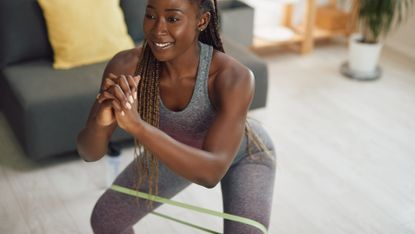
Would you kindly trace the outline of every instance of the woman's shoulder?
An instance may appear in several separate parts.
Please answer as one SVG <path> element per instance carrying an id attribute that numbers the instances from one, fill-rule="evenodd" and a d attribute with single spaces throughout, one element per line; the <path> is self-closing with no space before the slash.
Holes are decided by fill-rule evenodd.
<path id="1" fill-rule="evenodd" d="M 249 90 L 253 89 L 254 85 L 254 78 L 253 74 L 251 70 L 231 56 L 225 53 L 219 52 L 221 51 L 214 50 L 212 58 L 212 71 L 215 75 L 215 87 L 219 86 L 226 89 L 241 88 Z"/>
<path id="2" fill-rule="evenodd" d="M 124 74 L 125 75 L 131 74 L 131 75 L 135 72 L 139 59 L 142 48 L 143 47 L 139 46 L 128 50 L 121 51 L 114 55 L 107 64 L 105 71 L 105 73 L 112 73 L 118 75 Z"/>

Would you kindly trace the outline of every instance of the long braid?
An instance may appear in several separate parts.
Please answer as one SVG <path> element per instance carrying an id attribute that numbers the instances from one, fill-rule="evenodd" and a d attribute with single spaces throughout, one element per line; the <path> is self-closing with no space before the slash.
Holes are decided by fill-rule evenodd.
<path id="1" fill-rule="evenodd" d="M 138 111 L 142 119 L 153 126 L 159 128 L 160 115 L 159 110 L 159 90 L 160 62 L 155 58 L 145 40 L 143 41 L 143 48 L 139 60 L 135 75 L 140 75 L 141 79 L 138 86 Z M 148 182 L 149 193 L 157 196 L 158 190 L 158 168 L 159 162 L 157 158 L 136 139 L 134 152 L 137 169 L 139 176 L 139 180 L 136 185 L 137 189 L 143 182 Z M 219 19 L 217 13 L 217 0 L 199 0 L 200 8 L 202 12 L 210 12 L 211 18 L 207 28 L 199 34 L 199 41 L 212 46 L 219 51 L 224 52 L 223 44 L 219 34 Z M 248 136 L 248 141 L 252 141 L 259 148 L 266 150 L 265 146 L 262 142 L 251 129 L 247 120 L 245 127 L 245 131 Z"/>
<path id="2" fill-rule="evenodd" d="M 146 41 L 144 41 L 142 51 L 135 74 L 142 76 L 138 86 L 138 111 L 142 119 L 153 126 L 159 128 L 159 63 L 152 53 Z M 139 172 L 139 180 L 136 185 L 137 189 L 143 182 L 148 182 L 149 194 L 158 194 L 158 159 L 135 138 L 135 148 L 134 153 L 138 174 Z"/>

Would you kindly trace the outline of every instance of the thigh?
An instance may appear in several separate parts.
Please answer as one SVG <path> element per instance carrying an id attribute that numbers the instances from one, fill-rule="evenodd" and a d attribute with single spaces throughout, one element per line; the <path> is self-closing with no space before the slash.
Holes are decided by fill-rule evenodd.
<path id="1" fill-rule="evenodd" d="M 272 150 L 272 158 L 265 152 L 260 152 L 245 157 L 236 164 L 231 167 L 221 182 L 223 200 L 224 212 L 241 216 L 255 220 L 268 227 L 270 218 L 274 186 L 274 182 L 276 170 L 275 163 L 275 154 Z M 224 225 L 224 233 L 260 233 L 259 230 L 248 225 L 242 224 L 236 222 L 225 220 Z"/>
<path id="2" fill-rule="evenodd" d="M 160 203 L 153 202 L 152 208 L 147 205 L 147 200 L 141 199 L 123 194 L 112 190 L 107 190 L 99 199 L 95 205 L 91 220 L 93 228 L 96 227 L 100 229 L 110 230 L 114 233 L 122 233 L 122 231 L 131 227 L 147 214 L 159 206 L 160 206 Z M 190 184 L 190 182 L 178 176 L 165 166 L 160 163 L 159 172 L 158 195 L 163 197 L 170 198 L 182 190 Z M 135 163 L 133 162 L 115 179 L 114 184 L 133 189 L 136 189 L 136 182 L 138 179 Z M 146 182 L 138 190 L 142 192 L 148 192 L 148 187 Z"/>

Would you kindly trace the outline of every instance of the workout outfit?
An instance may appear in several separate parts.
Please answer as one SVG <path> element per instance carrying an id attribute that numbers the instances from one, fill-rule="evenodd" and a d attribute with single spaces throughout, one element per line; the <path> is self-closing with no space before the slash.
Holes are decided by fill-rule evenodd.
<path id="1" fill-rule="evenodd" d="M 268 153 L 252 144 L 250 144 L 251 150 L 248 149 L 246 133 L 242 140 L 240 148 L 231 166 L 221 182 L 224 212 L 241 216 L 255 220 L 268 227 L 271 211 L 273 190 L 276 166 L 275 162 L 276 158 L 274 146 L 269 136 L 259 123 L 249 120 L 252 131 L 261 139 L 267 148 Z M 198 70 L 195 86 L 191 99 L 186 108 L 180 111 L 172 111 L 165 106 L 160 97 L 160 129 L 178 141 L 191 146 L 201 149 L 206 134 L 216 115 L 215 111 L 210 103 L 208 91 L 208 77 L 213 49 L 210 45 L 200 43 L 200 54 Z M 137 198 L 128 196 L 108 189 L 96 203 L 91 218 L 91 224 L 95 233 L 121 233 L 126 234 L 134 233 L 131 227 L 152 210 L 146 205 L 137 206 Z M 160 161 L 159 172 L 158 195 L 169 199 L 188 186 L 191 182 L 175 174 Z M 114 184 L 134 189 L 137 179 L 136 165 L 132 161 L 116 179 Z M 234 234 L 259 233 L 257 229 L 250 226 L 225 220 L 224 225 L 224 233 Z M 145 182 L 139 190 L 143 192 L 149 192 Z M 153 209 L 157 208 L 160 204 L 154 202 Z M 145 200 L 140 199 L 139 204 L 145 204 Z"/>

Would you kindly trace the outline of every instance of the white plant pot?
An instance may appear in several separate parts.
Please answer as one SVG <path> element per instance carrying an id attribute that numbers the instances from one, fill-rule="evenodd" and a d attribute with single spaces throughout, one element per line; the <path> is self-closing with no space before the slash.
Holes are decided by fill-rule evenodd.
<path id="1" fill-rule="evenodd" d="M 361 73 L 367 73 L 369 74 L 374 73 L 377 67 L 381 50 L 383 45 L 380 43 L 372 44 L 363 43 L 359 42 L 362 36 L 355 34 L 350 37 L 349 46 L 349 59 L 348 63 L 349 65 L 349 69 L 354 72 Z"/>

